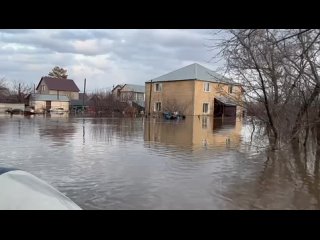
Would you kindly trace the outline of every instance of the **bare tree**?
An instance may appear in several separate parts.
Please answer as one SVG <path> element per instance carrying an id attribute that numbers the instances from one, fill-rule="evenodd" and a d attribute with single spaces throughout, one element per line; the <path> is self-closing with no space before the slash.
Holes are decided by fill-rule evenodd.
<path id="1" fill-rule="evenodd" d="M 0 101 L 3 102 L 7 101 L 7 99 L 10 94 L 9 90 L 7 86 L 7 84 L 4 78 L 3 78 L 1 79 L 0 80 Z"/>
<path id="2" fill-rule="evenodd" d="M 1 78 L 0 81 L 0 88 L 5 88 L 6 87 L 6 83 L 5 78 Z"/>
<path id="3" fill-rule="evenodd" d="M 51 70 L 53 71 L 49 72 L 48 76 L 50 76 L 56 78 L 62 78 L 67 79 L 68 75 L 67 74 L 67 70 L 64 69 L 57 66 L 56 66 Z"/>
<path id="4" fill-rule="evenodd" d="M 165 112 L 169 112 L 173 113 L 174 112 L 178 112 L 178 113 L 183 115 L 185 114 L 188 107 L 191 103 L 191 102 L 180 103 L 175 99 L 164 99 L 162 103 L 163 105 L 163 111 Z"/>
<path id="5" fill-rule="evenodd" d="M 320 84 L 319 73 L 320 29 L 288 30 L 248 29 L 239 29 L 237 30 L 225 30 L 226 38 L 216 42 L 213 47 L 219 49 L 218 57 L 223 57 L 226 61 L 226 73 L 241 83 L 245 91 L 245 97 L 243 105 L 247 107 L 254 104 L 255 108 L 250 109 L 255 111 L 254 115 L 258 118 L 265 124 L 270 144 L 274 149 L 293 140 L 300 141 L 302 137 L 309 133 L 309 127 L 318 122 L 319 108 L 317 104 L 319 102 Z"/>
<path id="6" fill-rule="evenodd" d="M 25 97 L 26 99 L 27 95 L 31 93 L 33 88 L 32 85 L 21 82 L 15 81 L 15 79 L 12 83 L 12 87 L 10 90 L 10 95 L 15 98 L 16 98 L 17 102 L 21 103 L 25 102 Z"/>
<path id="7" fill-rule="evenodd" d="M 97 90 L 89 96 L 90 100 L 90 106 L 94 113 L 98 115 L 112 115 L 114 114 L 118 116 L 122 116 L 123 111 L 127 110 L 128 111 L 132 112 L 132 109 L 127 108 L 130 107 L 126 102 L 120 102 L 119 100 L 115 99 L 113 95 L 111 93 Z"/>
<path id="8" fill-rule="evenodd" d="M 5 93 L 7 90 L 7 84 L 4 78 L 0 79 L 0 96 L 5 95 Z"/>

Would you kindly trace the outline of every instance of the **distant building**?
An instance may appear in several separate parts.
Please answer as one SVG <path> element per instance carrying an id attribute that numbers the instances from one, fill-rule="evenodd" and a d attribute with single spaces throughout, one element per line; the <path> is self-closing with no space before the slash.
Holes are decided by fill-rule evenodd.
<path id="1" fill-rule="evenodd" d="M 196 63 L 184 67 L 146 82 L 145 90 L 146 94 L 146 108 L 145 110 L 147 114 L 161 113 L 167 111 L 179 111 L 185 115 L 212 115 L 216 117 L 227 116 L 234 116 L 241 113 L 242 109 L 239 105 L 242 100 L 243 92 L 240 84 Z"/>
<path id="2" fill-rule="evenodd" d="M 122 102 L 126 102 L 130 105 L 136 107 L 140 108 L 138 109 L 140 110 L 144 109 L 145 103 L 145 86 L 141 85 L 130 84 L 126 84 L 122 85 L 118 85 L 112 89 L 112 94 L 115 98 L 116 99 Z"/>
<path id="3" fill-rule="evenodd" d="M 124 85 L 116 85 L 112 90 L 111 92 L 113 97 L 115 98 L 113 99 L 120 100 L 120 91 L 123 86 Z"/>
<path id="4" fill-rule="evenodd" d="M 79 89 L 73 80 L 69 79 L 59 78 L 46 77 L 42 77 L 36 89 L 38 94 L 52 95 L 56 95 L 58 100 L 60 96 L 66 96 L 71 100 L 79 100 Z"/>
<path id="5" fill-rule="evenodd" d="M 88 96 L 89 95 L 87 95 L 83 93 L 79 93 L 79 99 L 77 100 L 71 100 L 70 103 L 70 109 L 75 111 L 85 109 L 87 109 L 89 105 L 89 100 L 90 100 Z"/>

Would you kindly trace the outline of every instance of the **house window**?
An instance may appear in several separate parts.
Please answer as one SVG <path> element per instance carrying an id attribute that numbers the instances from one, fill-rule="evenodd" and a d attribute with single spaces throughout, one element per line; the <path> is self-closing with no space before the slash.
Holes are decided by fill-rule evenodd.
<path id="1" fill-rule="evenodd" d="M 156 83 L 155 86 L 155 90 L 156 92 L 160 92 L 162 89 L 162 84 L 160 83 Z"/>
<path id="2" fill-rule="evenodd" d="M 161 102 L 157 102 L 156 101 L 154 110 L 158 112 L 162 111 L 161 110 Z"/>
<path id="3" fill-rule="evenodd" d="M 45 90 L 45 85 L 41 85 L 41 92 L 44 92 Z"/>
<path id="4" fill-rule="evenodd" d="M 209 112 L 209 103 L 203 103 L 203 112 L 204 114 L 208 114 Z"/>
<path id="5" fill-rule="evenodd" d="M 209 82 L 205 82 L 204 85 L 204 91 L 206 92 L 210 92 L 210 83 Z"/>
<path id="6" fill-rule="evenodd" d="M 229 85 L 228 89 L 228 93 L 232 93 L 233 91 L 233 86 L 231 85 Z"/>

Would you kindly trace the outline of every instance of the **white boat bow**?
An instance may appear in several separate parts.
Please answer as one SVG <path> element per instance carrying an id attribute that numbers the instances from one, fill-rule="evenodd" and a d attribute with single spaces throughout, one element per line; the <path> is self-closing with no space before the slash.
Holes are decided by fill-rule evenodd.
<path id="1" fill-rule="evenodd" d="M 31 174 L 27 172 L 20 170 L 16 169 L 0 168 L 0 209 L 5 210 L 81 210 L 81 208 L 70 199 L 60 192 L 42 180 Z"/>

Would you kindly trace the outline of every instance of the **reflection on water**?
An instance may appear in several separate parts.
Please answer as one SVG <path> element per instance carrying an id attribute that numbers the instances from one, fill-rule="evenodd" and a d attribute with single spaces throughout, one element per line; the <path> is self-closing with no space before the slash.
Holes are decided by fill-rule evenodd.
<path id="1" fill-rule="evenodd" d="M 216 149 L 234 148 L 239 147 L 241 137 L 242 121 L 234 119 L 223 118 L 214 119 L 213 117 L 190 117 L 185 119 L 187 120 L 173 122 L 156 119 L 152 119 L 146 123 L 146 127 L 144 133 L 144 139 L 147 141 L 159 142 L 168 145 L 172 145 L 194 149 L 198 149 L 202 147 Z"/>
<path id="2" fill-rule="evenodd" d="M 30 172 L 52 184 L 85 209 L 320 209 L 319 176 L 319 161 L 313 152 L 305 153 L 313 156 L 306 158 L 304 154 L 290 150 L 274 153 L 257 152 L 249 147 L 246 140 L 247 130 L 251 128 L 245 122 L 233 119 L 214 119 L 210 117 L 189 117 L 181 121 L 169 121 L 158 119 L 78 118 L 54 114 L 28 117 L 0 115 L 0 167 L 16 167 Z"/>
<path id="3" fill-rule="evenodd" d="M 315 164 L 312 172 L 308 172 L 308 169 L 305 156 L 298 156 L 302 154 L 295 152 L 294 148 L 289 150 L 276 153 L 269 153 L 266 158 L 263 168 L 255 173 L 253 180 L 244 178 L 243 181 L 235 182 L 235 179 L 229 181 L 234 181 L 230 187 L 221 193 L 234 201 L 236 200 L 237 206 L 242 209 L 320 209 L 320 194 L 319 171 L 319 158 L 314 162 Z"/>
<path id="4" fill-rule="evenodd" d="M 73 125 L 68 123 L 68 121 L 64 120 L 57 120 L 55 121 L 49 121 L 44 124 L 40 126 L 39 127 L 39 133 L 40 139 L 43 138 L 50 138 L 52 139 L 52 143 L 56 146 L 63 146 L 63 145 L 68 143 L 69 142 L 69 138 L 72 138 L 72 135 L 75 133 L 76 129 Z"/>

